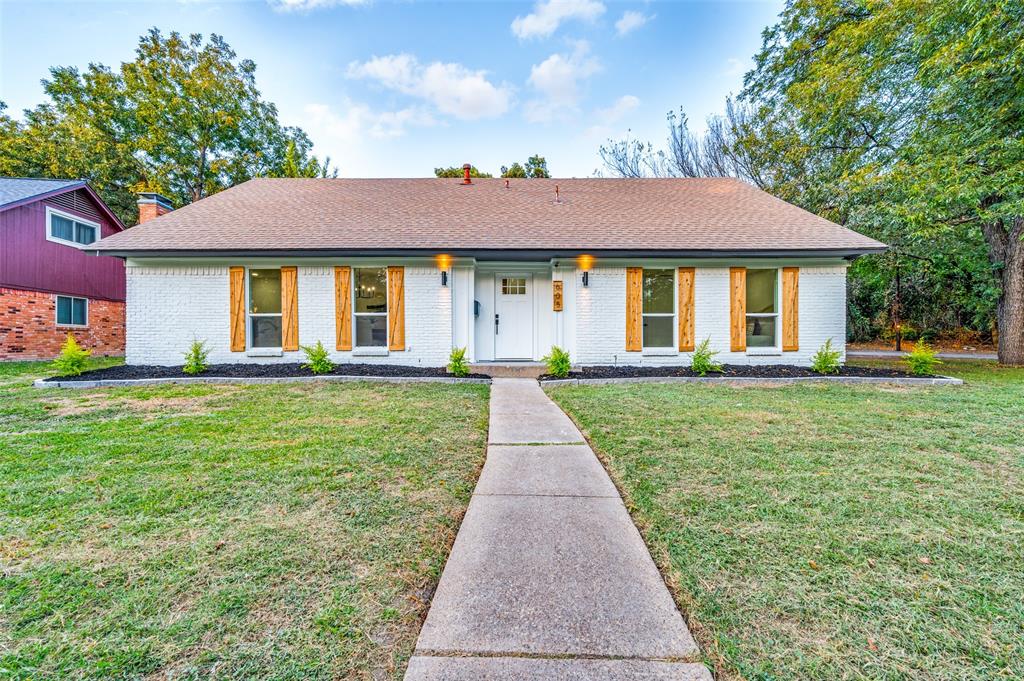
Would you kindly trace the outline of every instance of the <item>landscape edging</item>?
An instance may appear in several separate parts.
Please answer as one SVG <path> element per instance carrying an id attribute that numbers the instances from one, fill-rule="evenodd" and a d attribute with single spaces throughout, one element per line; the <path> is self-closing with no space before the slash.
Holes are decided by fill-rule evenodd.
<path id="1" fill-rule="evenodd" d="M 375 382 L 400 383 L 491 384 L 490 378 L 463 378 L 432 376 L 360 376 L 323 375 L 317 376 L 265 377 L 173 377 L 134 379 L 61 380 L 36 379 L 33 384 L 36 388 L 80 388 L 125 387 L 168 384 L 213 383 L 260 384 L 325 381 L 336 382 Z"/>
<path id="2" fill-rule="evenodd" d="M 872 383 L 879 383 L 903 385 L 963 385 L 963 380 L 954 377 L 940 376 L 927 378 L 921 377 L 844 376 L 759 377 L 693 376 L 636 376 L 630 377 L 545 379 L 540 381 L 542 386 L 547 387 L 585 385 L 622 384 L 637 383 L 722 383 L 783 384 L 805 382 Z"/>

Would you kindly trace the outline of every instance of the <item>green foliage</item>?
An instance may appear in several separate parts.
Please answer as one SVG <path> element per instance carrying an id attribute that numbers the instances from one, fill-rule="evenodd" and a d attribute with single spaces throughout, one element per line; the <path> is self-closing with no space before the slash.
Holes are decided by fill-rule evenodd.
<path id="1" fill-rule="evenodd" d="M 471 372 L 466 358 L 467 347 L 461 348 L 455 348 L 451 351 L 447 368 L 450 373 L 457 377 L 465 377 Z"/>
<path id="2" fill-rule="evenodd" d="M 276 106 L 262 99 L 255 82 L 255 63 L 239 58 L 223 38 L 213 34 L 205 43 L 201 35 L 163 34 L 155 27 L 139 39 L 134 59 L 115 69 L 95 63 L 82 70 L 68 66 L 54 66 L 43 86 L 49 101 L 25 112 L 22 124 L 13 121 L 0 110 L 0 174 L 45 177 L 86 178 L 127 225 L 137 220 L 136 192 L 159 191 L 180 206 L 256 176 L 283 175 L 298 168 L 308 173 L 314 161 L 308 156 L 313 144 L 301 129 L 279 125 Z"/>
<path id="3" fill-rule="evenodd" d="M 525 167 L 518 162 L 514 162 L 509 166 L 502 166 L 500 176 L 503 178 L 527 178 L 527 173 Z"/>
<path id="4" fill-rule="evenodd" d="M 337 168 L 330 168 L 330 156 L 321 163 L 316 156 L 307 157 L 300 152 L 295 140 L 290 139 L 287 144 L 285 155 L 281 168 L 270 171 L 269 176 L 273 177 L 296 178 L 336 178 L 338 174 Z"/>
<path id="5" fill-rule="evenodd" d="M 550 352 L 541 359 L 547 366 L 547 373 L 552 376 L 560 378 L 564 378 L 569 375 L 571 368 L 571 361 L 569 353 L 558 346 L 552 346 Z"/>
<path id="6" fill-rule="evenodd" d="M 60 376 L 81 375 L 86 368 L 89 358 L 93 351 L 81 347 L 72 333 L 68 333 L 59 355 L 52 361 L 52 366 Z"/>
<path id="7" fill-rule="evenodd" d="M 464 172 L 462 166 L 451 166 L 446 168 L 438 167 L 434 169 L 435 176 L 439 178 L 463 178 Z M 493 178 L 492 174 L 479 171 L 475 166 L 471 166 L 470 171 L 470 177 L 481 178 Z"/>
<path id="8" fill-rule="evenodd" d="M 812 357 L 812 362 L 811 367 L 814 372 L 825 375 L 830 374 L 838 374 L 840 370 L 840 361 L 841 352 L 833 348 L 831 338 L 829 338 L 816 352 Z"/>
<path id="9" fill-rule="evenodd" d="M 525 164 L 514 162 L 509 166 L 501 166 L 501 177 L 506 178 L 550 178 L 551 176 L 547 167 L 546 159 L 539 155 L 533 155 L 528 158 Z"/>
<path id="10" fill-rule="evenodd" d="M 184 373 L 191 375 L 197 375 L 206 371 L 209 366 L 208 360 L 209 350 L 206 346 L 205 341 L 201 341 L 194 339 L 185 355 L 185 363 L 182 369 Z"/>
<path id="11" fill-rule="evenodd" d="M 697 346 L 692 356 L 691 369 L 701 376 L 705 376 L 708 372 L 721 372 L 723 367 L 713 359 L 720 351 L 710 349 L 710 337 L 708 337 Z"/>
<path id="12" fill-rule="evenodd" d="M 318 340 L 314 346 L 300 346 L 305 355 L 306 361 L 302 366 L 308 369 L 315 374 L 325 374 L 331 372 L 334 368 L 334 364 L 330 359 L 328 350 L 323 346 L 322 342 Z"/>
<path id="13" fill-rule="evenodd" d="M 911 374 L 918 376 L 934 375 L 936 366 L 943 363 L 936 356 L 936 351 L 926 342 L 922 340 L 916 343 L 914 347 L 904 360 L 908 365 Z"/>

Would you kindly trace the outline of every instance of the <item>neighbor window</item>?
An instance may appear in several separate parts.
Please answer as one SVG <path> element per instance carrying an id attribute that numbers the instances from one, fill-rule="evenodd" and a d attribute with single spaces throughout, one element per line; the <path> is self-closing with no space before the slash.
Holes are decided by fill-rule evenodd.
<path id="1" fill-rule="evenodd" d="M 88 222 L 70 215 L 56 212 L 52 209 L 47 209 L 47 239 L 75 245 L 90 245 L 96 241 L 99 230 L 99 224 Z"/>
<path id="2" fill-rule="evenodd" d="M 387 270 L 383 267 L 377 268 L 355 268 L 354 273 L 354 292 L 355 346 L 360 347 L 387 347 Z"/>
<path id="3" fill-rule="evenodd" d="M 675 288 L 674 271 L 670 269 L 643 269 L 642 287 L 643 348 L 669 348 L 674 346 L 675 310 L 674 294 Z"/>
<path id="4" fill-rule="evenodd" d="M 56 321 L 58 325 L 67 326 L 87 326 L 88 299 L 83 298 L 57 295 L 56 298 Z"/>
<path id="5" fill-rule="evenodd" d="M 280 269 L 249 269 L 249 314 L 250 348 L 280 348 L 282 344 L 282 328 L 281 275 Z"/>
<path id="6" fill-rule="evenodd" d="M 746 275 L 746 347 L 777 347 L 776 332 L 778 324 L 777 281 L 778 269 L 748 269 Z"/>

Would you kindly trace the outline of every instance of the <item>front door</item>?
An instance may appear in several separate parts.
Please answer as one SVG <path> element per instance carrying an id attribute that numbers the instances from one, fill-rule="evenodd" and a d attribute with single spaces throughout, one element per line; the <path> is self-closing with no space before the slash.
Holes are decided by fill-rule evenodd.
<path id="1" fill-rule="evenodd" d="M 533 359 L 533 309 L 532 276 L 525 274 L 497 274 L 495 282 L 495 313 L 494 326 L 496 359 Z"/>

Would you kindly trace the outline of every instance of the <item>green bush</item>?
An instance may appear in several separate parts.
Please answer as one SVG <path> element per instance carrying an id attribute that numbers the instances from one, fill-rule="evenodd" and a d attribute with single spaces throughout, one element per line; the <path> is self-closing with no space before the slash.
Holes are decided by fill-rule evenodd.
<path id="1" fill-rule="evenodd" d="M 325 374 L 331 372 L 334 368 L 334 363 L 330 360 L 328 351 L 323 345 L 319 339 L 314 346 L 300 346 L 306 357 L 306 362 L 301 365 L 315 374 Z"/>
<path id="2" fill-rule="evenodd" d="M 552 376 L 560 378 L 564 378 L 569 375 L 571 368 L 571 362 L 569 353 L 557 346 L 552 346 L 551 351 L 542 360 L 547 364 L 547 373 Z"/>
<path id="3" fill-rule="evenodd" d="M 812 357 L 812 363 L 811 367 L 814 372 L 821 374 L 838 374 L 840 370 L 841 366 L 839 361 L 841 354 L 840 350 L 835 350 L 832 346 L 832 340 L 830 337 L 818 350 Z"/>
<path id="4" fill-rule="evenodd" d="M 942 363 L 936 356 L 936 351 L 926 342 L 922 340 L 917 342 L 912 351 L 906 356 L 905 361 L 909 367 L 911 374 L 918 376 L 925 376 L 934 374 L 936 366 Z"/>
<path id="5" fill-rule="evenodd" d="M 466 347 L 455 348 L 451 351 L 447 368 L 450 373 L 457 377 L 465 377 L 471 372 L 465 356 L 467 351 Z"/>
<path id="6" fill-rule="evenodd" d="M 195 339 L 190 346 L 189 351 L 184 354 L 185 359 L 185 363 L 182 369 L 184 373 L 191 375 L 197 375 L 206 371 L 209 367 L 208 358 L 209 351 L 206 347 L 205 342 Z"/>
<path id="7" fill-rule="evenodd" d="M 714 361 L 714 357 L 719 352 L 710 349 L 710 336 L 698 345 L 692 356 L 691 369 L 701 376 L 705 376 L 709 372 L 722 372 L 722 365 Z"/>
<path id="8" fill-rule="evenodd" d="M 60 376 L 81 375 L 86 368 L 88 360 L 93 351 L 82 348 L 78 343 L 72 333 L 68 333 L 66 340 L 62 347 L 60 354 L 51 364 Z"/>

